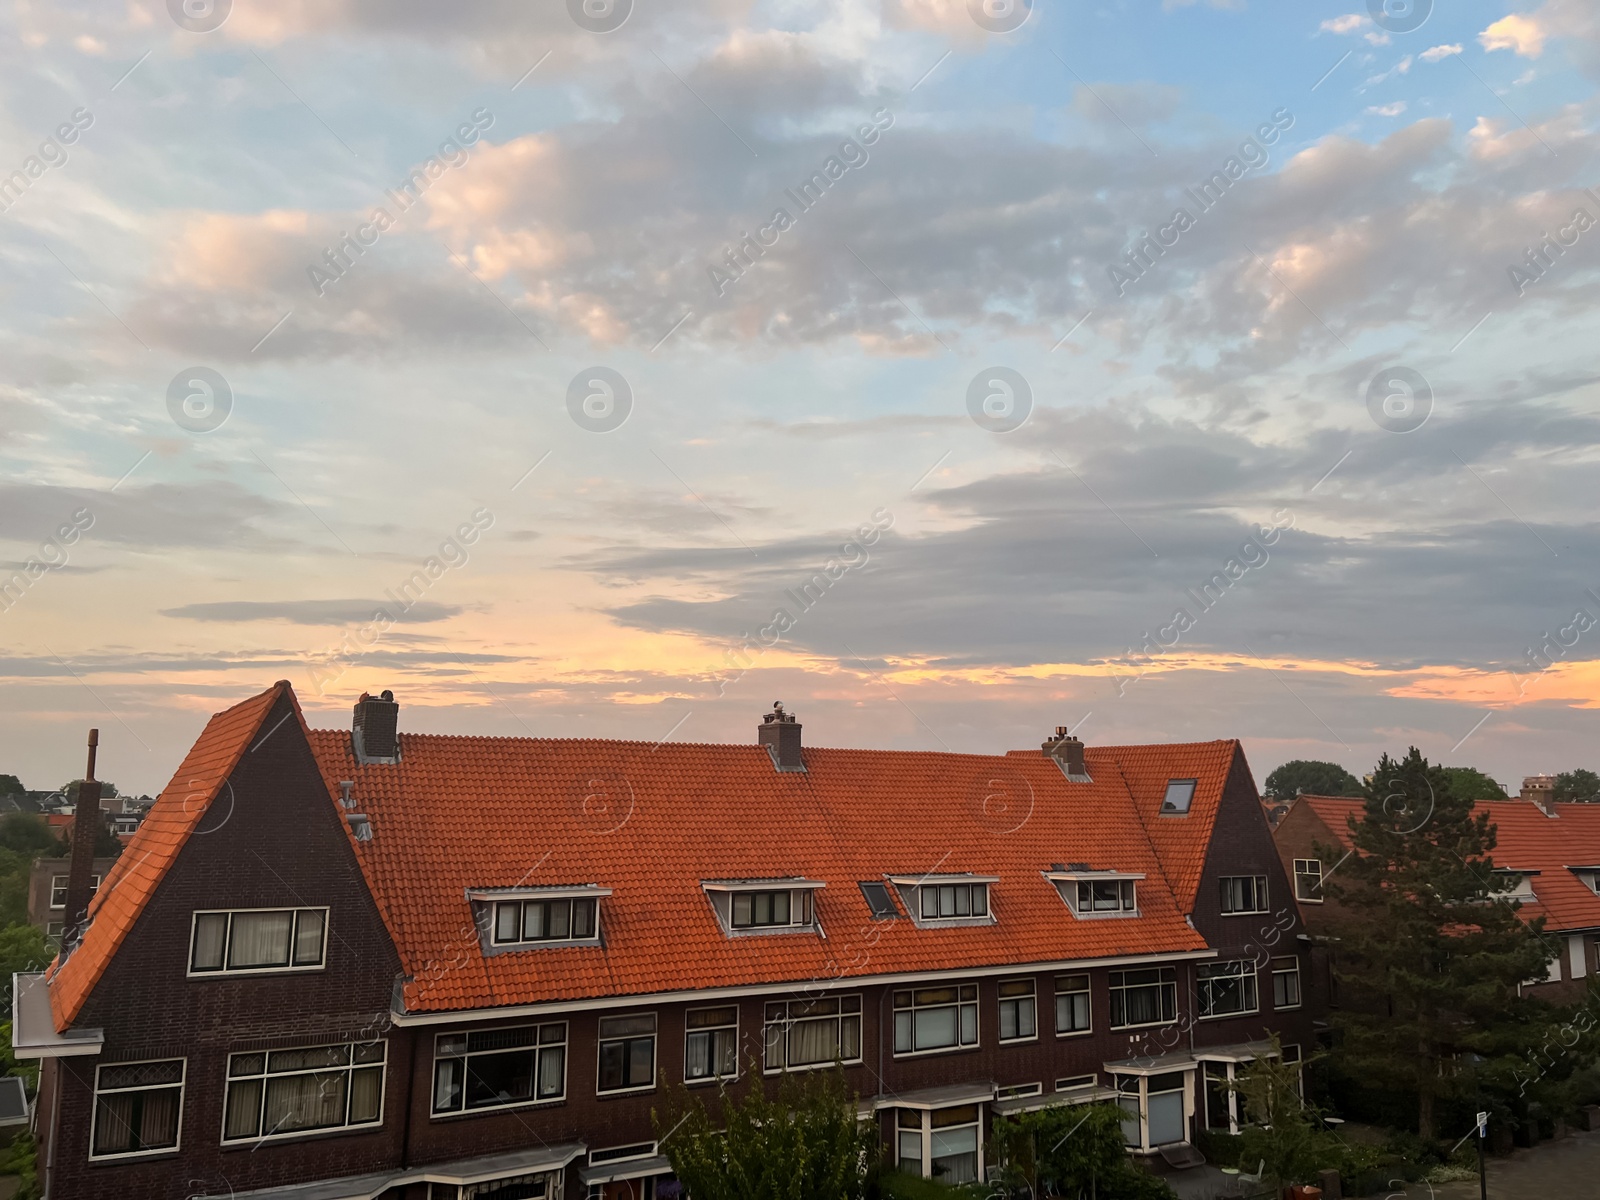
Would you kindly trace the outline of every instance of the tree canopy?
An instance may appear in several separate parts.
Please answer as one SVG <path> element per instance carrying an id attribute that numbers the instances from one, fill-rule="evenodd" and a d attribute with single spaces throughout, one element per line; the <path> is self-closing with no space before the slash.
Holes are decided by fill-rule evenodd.
<path id="1" fill-rule="evenodd" d="M 1122 1128 L 1126 1115 L 1116 1105 L 1097 1103 L 1085 1105 L 1055 1104 L 1035 1111 L 1017 1114 L 995 1123 L 990 1141 L 1002 1165 L 1007 1182 L 1035 1196 L 1097 1197 L 1101 1200 L 1175 1200 L 1175 1194 L 1166 1182 L 1129 1162 Z"/>
<path id="2" fill-rule="evenodd" d="M 1293 760 L 1280 766 L 1268 775 L 1265 782 L 1264 794 L 1273 801 L 1286 802 L 1301 794 L 1337 796 L 1357 796 L 1362 794 L 1362 785 L 1351 773 L 1337 763 L 1314 760 Z"/>
<path id="3" fill-rule="evenodd" d="M 877 1163 L 880 1153 L 876 1125 L 857 1120 L 857 1097 L 847 1088 L 842 1069 L 781 1077 L 777 1099 L 768 1099 L 760 1066 L 752 1062 L 749 1087 L 743 1099 L 734 1099 L 722 1088 L 717 1098 L 721 1120 L 714 1120 L 701 1097 L 669 1089 L 664 1114 L 651 1113 L 659 1141 L 685 1191 L 697 1200 L 860 1200 L 866 1193 L 868 1165 Z"/>
<path id="4" fill-rule="evenodd" d="M 9 795 L 20 795 L 25 793 L 27 789 L 25 789 L 17 776 L 8 774 L 0 774 L 0 796 Z"/>
<path id="5" fill-rule="evenodd" d="M 1467 767 L 1444 767 L 1444 772 L 1449 777 L 1453 793 L 1464 800 L 1508 799 L 1504 786 L 1475 768 Z"/>
<path id="6" fill-rule="evenodd" d="M 1569 802 L 1600 802 L 1600 775 L 1585 769 L 1578 769 L 1558 774 L 1554 780 L 1553 797 L 1556 801 Z"/>
<path id="7" fill-rule="evenodd" d="M 1344 1068 L 1374 1084 L 1417 1097 L 1418 1134 L 1435 1137 L 1437 1103 L 1485 1092 L 1505 1096 L 1561 1015 L 1549 1005 L 1521 994 L 1520 983 L 1544 976 L 1550 959 L 1561 952 L 1561 943 L 1543 933 L 1542 917 L 1524 923 L 1492 858 L 1497 839 L 1490 815 L 1454 793 L 1451 776 L 1412 748 L 1402 760 L 1384 754 L 1366 789 L 1362 814 L 1351 819 L 1352 856 L 1324 879 L 1323 894 L 1339 903 L 1329 913 L 1340 941 L 1335 971 L 1342 997 L 1335 1021 L 1345 1034 L 1340 1055 Z M 1341 851 L 1320 846 L 1325 863 L 1335 863 Z"/>

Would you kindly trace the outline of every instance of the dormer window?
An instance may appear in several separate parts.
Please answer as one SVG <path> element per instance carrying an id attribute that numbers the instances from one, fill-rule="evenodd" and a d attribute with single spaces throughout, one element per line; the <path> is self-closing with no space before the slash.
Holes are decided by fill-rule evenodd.
<path id="1" fill-rule="evenodd" d="M 919 927 L 932 927 L 991 924 L 995 921 L 991 913 L 989 889 L 999 878 L 964 874 L 890 877 L 890 882 L 899 889 L 907 912 Z"/>
<path id="2" fill-rule="evenodd" d="M 1075 864 L 1067 869 L 1054 869 L 1044 874 L 1055 885 L 1074 915 L 1081 919 L 1138 915 L 1136 886 L 1143 874 L 1094 869 L 1083 864 Z"/>
<path id="3" fill-rule="evenodd" d="M 1540 872 L 1534 871 L 1520 871 L 1513 869 L 1499 869 L 1494 872 L 1493 890 L 1499 898 L 1528 902 L 1538 900 L 1533 885 L 1533 877 Z"/>
<path id="4" fill-rule="evenodd" d="M 1600 895 L 1600 866 L 1590 866 L 1586 867 L 1573 867 L 1567 868 L 1574 872 L 1579 880 L 1592 891 Z"/>
<path id="5" fill-rule="evenodd" d="M 810 891 L 802 888 L 765 891 L 741 892 L 732 894 L 732 927 L 736 929 L 763 928 L 797 925 L 810 926 L 813 922 Z"/>
<path id="6" fill-rule="evenodd" d="M 1160 810 L 1160 815 L 1186 815 L 1190 808 L 1197 783 L 1197 779 L 1174 779 L 1169 780 Z"/>
<path id="7" fill-rule="evenodd" d="M 565 887 L 505 888 L 469 890 L 468 896 L 485 939 L 487 952 L 578 944 L 599 945 L 599 899 L 611 895 L 611 889 L 588 885 Z"/>
<path id="8" fill-rule="evenodd" d="M 816 931 L 818 927 L 812 893 L 826 885 L 821 882 L 802 878 L 777 878 L 756 880 L 724 880 L 702 881 L 702 886 L 725 932 L 730 936 L 742 936 Z"/>

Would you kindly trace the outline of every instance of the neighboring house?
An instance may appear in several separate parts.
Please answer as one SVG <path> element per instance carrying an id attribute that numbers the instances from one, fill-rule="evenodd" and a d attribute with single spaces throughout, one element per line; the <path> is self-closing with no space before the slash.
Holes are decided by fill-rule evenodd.
<path id="1" fill-rule="evenodd" d="M 650 1119 L 671 1084 L 713 1100 L 719 1083 L 842 1064 L 891 1160 L 920 1175 L 981 1180 L 991 1123 L 1021 1109 L 1105 1097 L 1124 1107 L 1128 1144 L 1141 1154 L 1238 1121 L 1229 1079 L 1279 1035 L 1289 1057 L 1315 1041 L 1296 910 L 1238 742 L 1087 748 L 1062 730 L 1039 749 L 995 755 L 804 748 L 799 723 L 777 706 L 751 746 L 399 734 L 393 698 L 361 697 L 351 730 L 309 730 L 290 686 L 283 683 L 212 718 L 93 901 L 81 942 L 45 973 L 18 977 L 12 1034 L 18 1057 L 43 1059 L 38 1107 L 41 1175 L 49 1200 L 178 1195 L 286 1200 L 576 1200 L 679 1196 Z"/>
<path id="2" fill-rule="evenodd" d="M 61 935 L 66 905 L 68 871 L 70 860 L 66 858 L 41 858 L 34 861 L 30 872 L 27 901 L 29 923 L 43 930 L 53 944 Z M 117 859 L 107 857 L 93 859 L 92 874 L 93 886 L 97 889 L 100 883 L 109 873 Z"/>
<path id="3" fill-rule="evenodd" d="M 1587 977 L 1600 971 L 1600 805 L 1554 802 L 1538 777 L 1530 777 L 1518 799 L 1476 801 L 1474 812 L 1489 811 L 1498 841 L 1490 857 L 1502 879 L 1501 894 L 1517 901 L 1524 920 L 1542 916 L 1550 961 L 1547 976 L 1524 984 L 1526 992 L 1562 1002 L 1580 998 Z M 1327 932 L 1337 915 L 1338 901 L 1322 898 L 1321 884 L 1330 867 L 1318 861 L 1315 845 L 1350 849 L 1349 820 L 1361 820 L 1364 804 L 1361 798 L 1300 796 L 1273 831 L 1284 870 L 1293 881 L 1304 922 L 1313 934 Z M 1336 1001 L 1327 947 L 1319 945 L 1313 955 L 1320 991 Z"/>

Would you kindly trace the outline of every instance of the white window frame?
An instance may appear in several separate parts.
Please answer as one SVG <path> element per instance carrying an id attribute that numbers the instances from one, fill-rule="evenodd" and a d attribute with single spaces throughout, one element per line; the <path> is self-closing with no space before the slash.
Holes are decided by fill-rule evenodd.
<path id="1" fill-rule="evenodd" d="M 233 1052 L 226 1059 L 221 1127 L 221 1145 L 229 1146 L 314 1137 L 380 1128 L 384 1125 L 388 1076 L 387 1039 L 376 1039 L 370 1042 L 352 1043 L 327 1043 L 309 1046 L 277 1047 L 268 1050 Z M 230 1094 L 234 1082 L 259 1081 L 261 1088 L 258 1098 L 257 1129 L 261 1128 L 264 1121 L 268 1082 L 273 1079 L 312 1074 L 328 1074 L 342 1070 L 347 1077 L 345 1101 L 346 1121 L 342 1124 L 273 1133 L 258 1133 L 229 1137 L 227 1133 Z M 270 1055 L 274 1053 L 328 1049 L 343 1045 L 350 1047 L 350 1061 L 342 1066 L 306 1068 L 269 1073 Z M 356 1070 L 368 1070 L 379 1067 L 378 1116 L 373 1120 L 351 1123 L 348 1118 L 352 1101 L 351 1078 Z M 233 1059 L 260 1054 L 263 1060 L 263 1070 L 255 1074 L 234 1076 Z M 382 1046 L 382 1056 L 377 1062 L 355 1063 L 354 1058 L 356 1046 Z"/>
<path id="2" fill-rule="evenodd" d="M 646 1013 L 613 1013 L 599 1016 L 596 1031 L 595 1047 L 596 1052 L 595 1097 L 638 1094 L 654 1090 L 657 1085 L 660 1049 L 660 1021 L 657 1013 L 653 1011 Z M 602 1088 L 601 1083 L 602 1061 L 602 1049 L 607 1044 L 620 1042 L 625 1044 L 642 1039 L 646 1035 L 640 1034 L 606 1037 L 599 1030 L 607 1020 L 633 1020 L 648 1017 L 652 1023 L 652 1030 L 649 1035 L 651 1043 L 651 1061 L 649 1081 L 641 1086 L 637 1084 L 616 1088 Z"/>
<path id="3" fill-rule="evenodd" d="M 891 1000 L 892 1015 L 891 1046 L 893 1058 L 909 1058 L 952 1053 L 975 1049 L 981 1046 L 981 1021 L 978 986 L 974 983 L 952 983 L 893 989 Z M 956 1041 L 952 1044 L 916 1050 L 917 1013 L 947 1008 L 955 1009 Z M 919 993 L 954 990 L 957 996 L 953 1001 L 919 1004 L 916 999 Z M 899 1047 L 900 1016 L 903 1012 L 910 1015 L 911 1049 L 902 1051 Z M 970 1014 L 972 1039 L 967 1041 L 965 1024 Z M 902 1007 L 898 997 L 909 994 L 911 1003 Z"/>
<path id="4" fill-rule="evenodd" d="M 1218 1020 L 1260 1013 L 1259 970 L 1251 959 L 1235 959 L 1197 963 L 1196 968 L 1196 1011 L 1198 1020 Z M 1239 968 L 1216 977 L 1221 980 L 1239 979 L 1241 1000 L 1249 1000 L 1249 1006 L 1221 1013 L 1207 1010 L 1215 1003 L 1209 985 L 1212 981 L 1201 974 L 1208 970 L 1219 971 L 1223 968 Z"/>
<path id="5" fill-rule="evenodd" d="M 52 911 L 65 910 L 69 879 L 69 875 L 51 875 L 50 880 L 51 893 L 48 908 Z M 91 878 L 90 893 L 91 898 L 97 893 L 102 877 L 98 874 L 93 874 Z M 56 902 L 55 897 L 58 890 L 62 898 L 60 903 Z M 58 889 L 56 880 L 61 881 Z"/>
<path id="6" fill-rule="evenodd" d="M 1256 875 L 1222 876 L 1219 881 L 1219 904 L 1223 917 L 1266 914 L 1271 912 L 1268 890 L 1267 876 L 1263 874 Z M 1249 889 L 1257 907 L 1249 908 L 1228 908 L 1229 884 L 1250 880 Z"/>
<path id="7" fill-rule="evenodd" d="M 839 1063 L 847 1065 L 863 1062 L 863 1022 L 861 993 L 819 995 L 808 999 L 765 1001 L 763 1007 L 763 1075 L 830 1069 L 836 1060 L 821 1061 L 813 1063 L 790 1063 L 790 1035 L 796 1024 L 832 1021 L 837 1027 L 836 1044 L 840 1047 Z M 792 1015 L 791 1005 L 838 1002 L 834 1013 Z M 856 1054 L 852 1057 L 844 1057 L 846 1021 L 855 1023 Z M 771 1056 L 775 1030 L 783 1049 L 783 1062 L 775 1065 Z M 782 1015 L 775 1018 L 770 1011 L 780 1006 L 784 1009 Z"/>
<path id="8" fill-rule="evenodd" d="M 187 962 L 187 978 L 196 979 L 234 977 L 253 975 L 303 973 L 324 970 L 327 964 L 331 912 L 328 906 L 273 906 L 264 908 L 195 910 L 191 915 L 191 933 Z M 240 968 L 231 968 L 227 965 L 231 951 L 234 916 L 265 912 L 287 912 L 292 914 L 289 942 L 289 965 Z M 199 917 L 220 915 L 228 917 L 228 924 L 223 943 L 222 966 L 215 968 L 195 969 L 194 962 Z M 319 961 L 315 964 L 297 964 L 293 962 L 300 917 L 302 912 L 319 912 L 322 916 L 322 931 Z"/>
<path id="9" fill-rule="evenodd" d="M 1176 968 L 1169 966 L 1154 965 L 1150 966 L 1119 968 L 1111 971 L 1108 977 L 1108 1002 L 1115 999 L 1117 991 L 1125 993 L 1130 990 L 1157 987 L 1161 999 L 1171 999 L 1172 1016 L 1159 1016 L 1157 1020 L 1148 1022 L 1115 1024 L 1114 1004 L 1109 1006 L 1108 1030 L 1148 1028 L 1175 1023 L 1178 1017 Z M 1137 983 L 1129 986 L 1125 981 L 1127 975 L 1155 971 L 1158 977 L 1154 983 Z M 1120 976 L 1125 979 L 1120 986 L 1113 981 Z M 1127 1016 L 1126 996 L 1124 995 L 1124 1017 Z"/>
<path id="10" fill-rule="evenodd" d="M 933 1180 L 932 1142 L 934 1131 L 933 1120 L 934 1114 L 969 1109 L 975 1109 L 975 1121 L 938 1127 L 941 1129 L 975 1129 L 977 1146 L 976 1183 L 981 1183 L 985 1169 L 985 1106 L 981 1103 L 955 1105 L 940 1109 L 910 1108 L 901 1107 L 895 1110 L 895 1164 L 898 1168 L 902 1160 L 900 1153 L 901 1135 L 918 1137 L 920 1146 L 919 1177 Z M 916 1126 L 902 1125 L 902 1114 L 916 1114 L 920 1119 Z"/>
<path id="11" fill-rule="evenodd" d="M 1007 1045 L 1039 1041 L 1039 1021 L 1037 987 L 1037 979 L 1031 977 L 1003 978 L 997 981 L 997 1042 Z M 1005 1010 L 1008 1005 L 1016 1007 L 1025 1004 L 1030 1011 L 1033 1033 L 1024 1035 L 1020 1034 L 1008 1038 L 1003 1035 Z M 1008 986 L 1017 988 L 1023 985 L 1027 986 L 1027 992 L 1008 996 L 1003 990 Z"/>
<path id="12" fill-rule="evenodd" d="M 739 1058 L 740 1042 L 739 1037 L 741 1006 L 735 1001 L 726 1005 L 698 1006 L 684 1010 L 684 1083 L 690 1086 L 719 1082 L 735 1081 L 740 1078 L 741 1066 Z M 689 1040 L 693 1035 L 706 1033 L 711 1035 L 711 1060 L 713 1069 L 710 1074 L 699 1076 L 689 1076 Z M 732 1073 L 724 1074 L 717 1069 L 716 1045 L 717 1035 L 725 1033 L 731 1029 L 734 1046 L 734 1064 Z M 691 1029 L 689 1023 L 690 1014 L 717 1011 L 725 1008 L 732 1009 L 734 1017 L 733 1023 Z"/>
<path id="13" fill-rule="evenodd" d="M 1272 958 L 1270 966 L 1274 1011 L 1288 1011 L 1302 1007 L 1304 1002 L 1302 977 L 1299 955 Z M 1294 1003 L 1280 1005 L 1278 1001 L 1279 977 L 1293 977 L 1296 999 Z M 1285 963 L 1292 965 L 1286 968 L 1278 966 Z"/>
<path id="14" fill-rule="evenodd" d="M 565 1021 L 523 1023 L 510 1026 L 498 1026 L 488 1030 L 466 1030 L 437 1033 L 433 1045 L 433 1067 L 429 1074 L 428 1100 L 431 1120 L 446 1120 L 527 1107 L 556 1105 L 565 1102 L 570 1064 L 570 1023 Z M 525 1048 L 533 1051 L 533 1096 L 528 1099 L 469 1107 L 466 1103 L 466 1078 L 472 1057 L 508 1053 L 506 1049 L 473 1051 L 469 1048 L 455 1054 L 440 1054 L 440 1043 L 447 1038 L 470 1038 L 472 1033 L 532 1027 L 535 1031 L 533 1045 Z M 438 1065 L 441 1059 L 467 1059 L 463 1067 L 461 1108 L 437 1109 Z M 562 1054 L 561 1091 L 559 1095 L 543 1097 L 537 1095 L 541 1051 L 560 1045 Z M 543 1041 L 543 1030 L 556 1026 L 561 1027 L 561 1041 Z"/>
<path id="15" fill-rule="evenodd" d="M 801 927 L 810 928 L 815 924 L 811 889 L 796 889 L 777 888 L 734 891 L 730 893 L 730 929 L 742 932 L 757 932 Z M 778 897 L 787 897 L 788 920 L 756 921 L 756 910 L 762 897 L 767 897 L 769 906 L 776 911 Z M 740 921 L 740 908 L 747 909 L 747 920 Z"/>
<path id="16" fill-rule="evenodd" d="M 1062 899 L 1077 920 L 1125 919 L 1136 918 L 1141 915 L 1138 905 L 1138 885 L 1145 877 L 1144 873 L 1077 869 L 1047 871 L 1043 874 L 1056 888 Z M 1117 908 L 1094 909 L 1093 889 L 1096 884 L 1117 884 L 1118 900 Z M 1088 907 L 1083 907 L 1081 891 L 1084 887 L 1089 889 L 1090 903 Z"/>
<path id="17" fill-rule="evenodd" d="M 1092 975 L 1088 972 L 1061 973 L 1054 977 L 1054 1005 L 1055 1031 L 1058 1038 L 1085 1036 L 1093 1032 L 1092 996 Z M 1088 1011 L 1088 1024 L 1082 1029 L 1062 1030 L 1060 1021 L 1062 997 L 1079 995 L 1086 997 L 1085 1007 Z M 1081 978 L 1086 982 L 1083 988 L 1062 989 L 1062 980 Z"/>
<path id="18" fill-rule="evenodd" d="M 1189 1064 L 1160 1072 L 1153 1069 L 1132 1072 L 1120 1070 L 1112 1074 L 1112 1085 L 1116 1092 L 1116 1101 L 1125 1114 L 1125 1122 L 1136 1116 L 1140 1137 L 1138 1144 L 1127 1143 L 1124 1129 L 1124 1139 L 1128 1149 L 1141 1154 L 1154 1154 L 1158 1148 L 1150 1139 L 1150 1080 L 1181 1074 L 1184 1081 L 1181 1091 L 1183 1097 L 1184 1143 L 1193 1144 L 1197 1119 L 1195 1104 L 1197 1064 Z M 1137 1105 L 1137 1114 L 1130 1112 L 1123 1103 L 1123 1099 L 1134 1099 Z M 1137 1089 L 1129 1089 L 1124 1081 L 1137 1080 Z M 1170 1095 L 1180 1090 L 1169 1088 L 1155 1095 Z"/>
<path id="19" fill-rule="evenodd" d="M 732 938 L 774 936 L 801 934 L 820 934 L 822 930 L 815 893 L 825 887 L 825 882 L 797 877 L 766 879 L 728 880 L 701 880 L 700 885 L 725 936 Z M 790 921 L 785 924 L 734 924 L 734 913 L 740 897 L 750 897 L 749 903 L 753 906 L 755 894 L 785 892 L 790 894 Z"/>
<path id="20" fill-rule="evenodd" d="M 92 1162 L 120 1161 L 181 1153 L 185 1096 L 187 1083 L 187 1057 L 179 1057 L 99 1064 L 96 1069 L 94 1090 L 91 1100 L 91 1124 L 88 1159 Z M 173 1146 L 153 1149 L 100 1154 L 95 1153 L 100 1111 L 99 1099 L 103 1095 L 160 1090 L 169 1090 L 175 1087 L 178 1092 L 177 1119 Z M 100 1081 L 105 1070 L 172 1062 L 181 1063 L 180 1080 L 175 1084 L 159 1084 L 137 1087 L 102 1089 Z"/>
<path id="21" fill-rule="evenodd" d="M 520 898 L 497 900 L 490 907 L 490 941 L 497 948 L 515 948 L 596 944 L 600 941 L 599 926 L 599 898 L 587 896 L 570 897 L 556 897 Z M 560 903 L 568 905 L 568 935 L 559 937 L 547 935 L 535 938 L 526 937 L 526 908 L 531 905 L 544 905 L 548 915 L 548 905 Z M 591 932 L 580 936 L 572 932 L 576 927 L 576 905 L 585 903 L 593 906 L 591 916 Z M 501 910 L 515 907 L 517 936 L 506 940 L 500 937 Z"/>
<path id="22" fill-rule="evenodd" d="M 1293 860 L 1295 897 L 1300 903 L 1321 904 L 1325 901 L 1320 891 L 1323 881 L 1323 864 L 1320 859 L 1303 859 L 1297 858 Z M 1302 881 L 1315 877 L 1315 894 L 1306 894 L 1308 889 L 1302 887 Z"/>
<path id="23" fill-rule="evenodd" d="M 915 926 L 922 929 L 970 927 L 996 924 L 993 889 L 1000 881 L 999 876 L 983 876 L 968 874 L 893 876 L 886 877 L 899 893 L 902 905 Z M 952 912 L 947 915 L 924 916 L 924 905 L 928 897 L 933 897 L 936 908 L 943 909 L 941 888 L 949 888 Z M 963 915 L 954 911 L 958 904 L 958 894 L 955 889 L 966 889 L 968 911 Z M 975 915 L 971 912 L 974 889 L 981 889 L 983 912 Z"/>

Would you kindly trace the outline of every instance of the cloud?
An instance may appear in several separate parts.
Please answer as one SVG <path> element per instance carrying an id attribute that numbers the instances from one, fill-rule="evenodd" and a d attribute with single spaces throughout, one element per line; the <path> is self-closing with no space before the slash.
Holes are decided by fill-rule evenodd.
<path id="1" fill-rule="evenodd" d="M 1364 110 L 1367 114 L 1389 117 L 1399 116 L 1407 110 L 1407 104 L 1403 101 L 1396 101 L 1380 106 L 1369 106 Z"/>
<path id="2" fill-rule="evenodd" d="M 1491 24 L 1479 34 L 1479 41 L 1486 51 L 1509 49 L 1518 56 L 1536 58 L 1541 55 L 1548 31 L 1540 20 L 1537 14 L 1511 14 Z"/>
<path id="3" fill-rule="evenodd" d="M 393 608 L 393 602 L 385 600 L 325 600 L 200 602 L 159 610 L 162 616 L 205 622 L 230 622 L 281 621 L 299 625 L 336 626 L 368 622 L 376 611 Z M 446 619 L 464 611 L 461 607 L 426 601 L 415 601 L 405 609 L 404 618 L 407 622 L 432 622 Z"/>
<path id="4" fill-rule="evenodd" d="M 125 486 L 115 491 L 45 484 L 0 484 L 0 538 L 36 543 L 51 534 L 74 513 L 86 509 L 93 523 L 79 525 L 84 530 L 75 557 L 99 541 L 151 548 L 181 547 L 280 550 L 293 544 L 263 529 L 263 521 L 289 511 L 284 504 L 261 497 L 228 480 L 198 484 L 157 483 Z"/>
<path id="5" fill-rule="evenodd" d="M 1322 21 L 1318 30 L 1342 35 L 1357 32 L 1372 25 L 1370 17 L 1364 14 L 1357 14 L 1353 13 Z"/>
<path id="6" fill-rule="evenodd" d="M 1462 44 L 1439 44 L 1420 53 L 1420 59 L 1432 63 L 1437 62 L 1448 56 L 1461 54 L 1463 50 Z"/>

